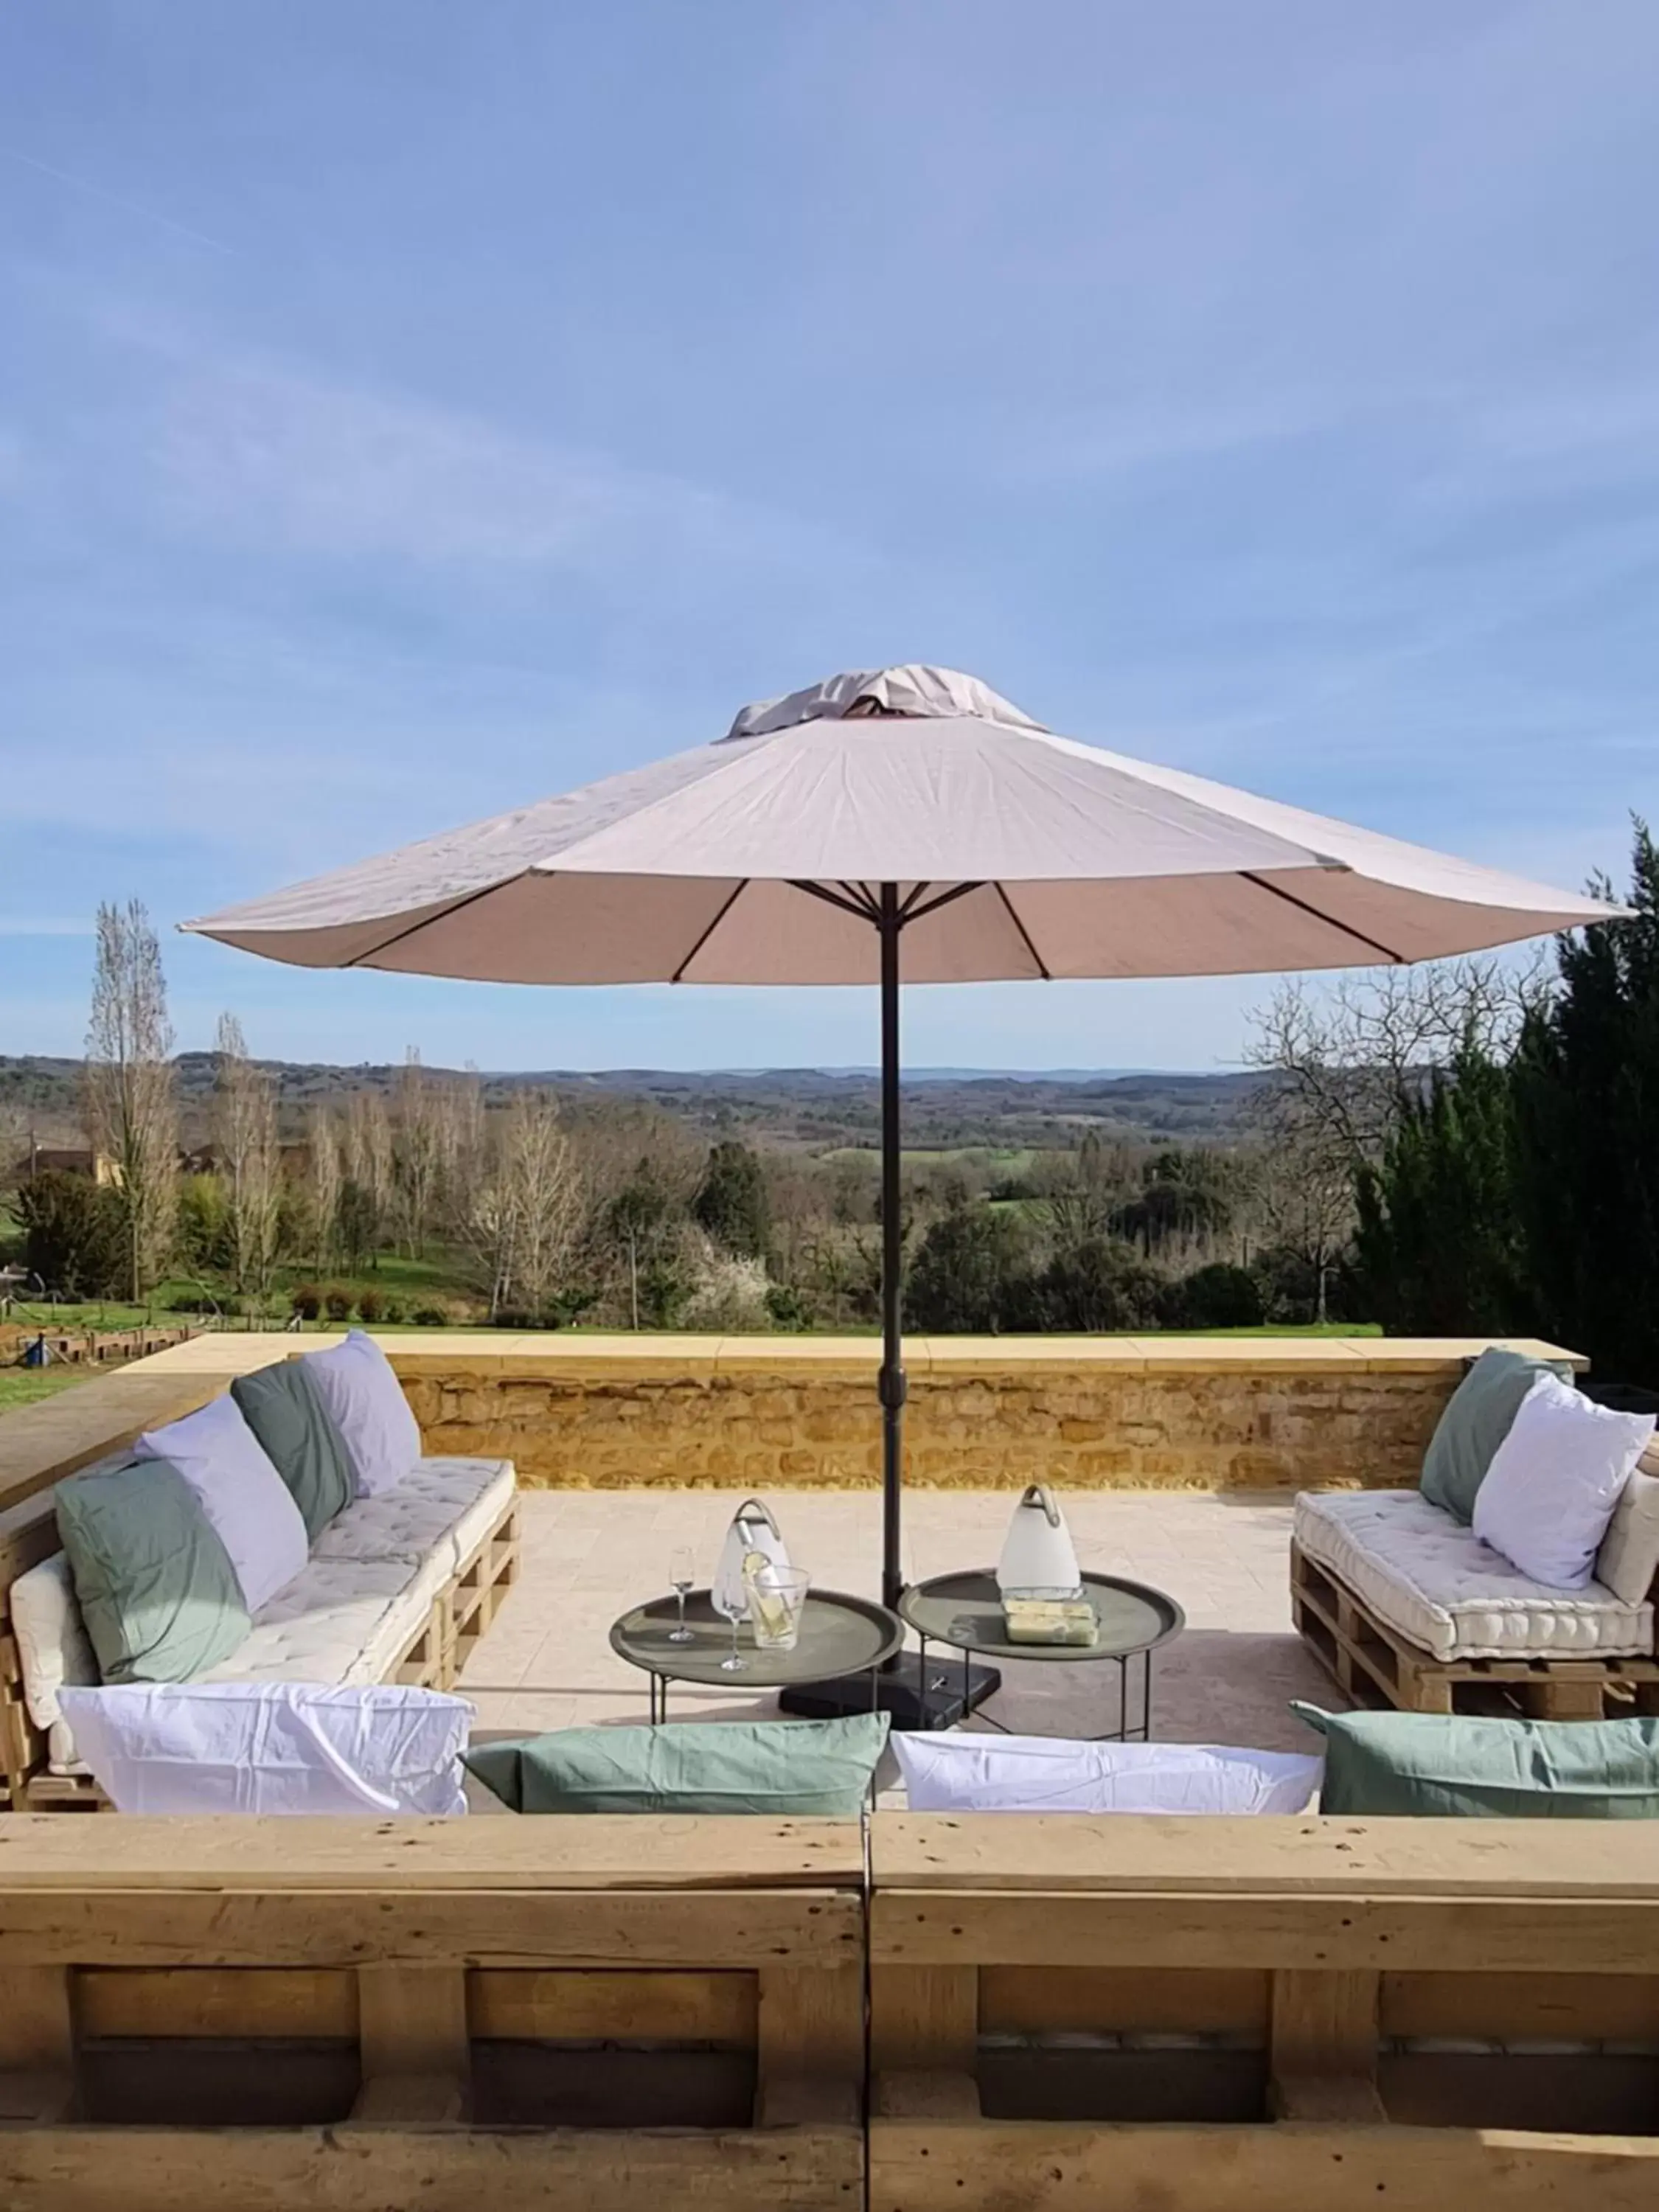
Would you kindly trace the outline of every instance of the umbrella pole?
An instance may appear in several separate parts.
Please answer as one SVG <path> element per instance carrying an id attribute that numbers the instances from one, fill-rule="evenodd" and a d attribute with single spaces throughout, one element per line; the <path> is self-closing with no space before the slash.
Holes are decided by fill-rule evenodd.
<path id="1" fill-rule="evenodd" d="M 900 937 L 902 925 L 896 884 L 884 883 L 879 886 L 881 1162 L 883 1356 L 878 1382 L 883 1427 L 883 1603 L 896 1607 L 903 1587 L 902 1565 L 902 1419 L 908 1387 L 902 1360 L 902 1249 L 900 1060 Z"/>

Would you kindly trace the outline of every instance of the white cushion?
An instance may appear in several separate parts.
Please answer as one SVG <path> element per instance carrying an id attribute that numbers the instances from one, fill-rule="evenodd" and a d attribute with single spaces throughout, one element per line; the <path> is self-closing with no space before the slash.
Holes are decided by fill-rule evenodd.
<path id="1" fill-rule="evenodd" d="M 429 1613 L 431 1598 L 421 1585 L 421 1568 L 407 1560 L 337 1561 L 313 1559 L 303 1574 L 255 1614 L 252 1633 L 231 1657 L 197 1679 L 210 1682 L 283 1680 L 352 1686 L 376 1683 L 389 1671 Z"/>
<path id="2" fill-rule="evenodd" d="M 360 1498 L 376 1495 L 403 1480 L 422 1455 L 418 1425 L 385 1353 L 368 1334 L 354 1329 L 340 1345 L 303 1356 L 325 1407 L 344 1443 Z"/>
<path id="3" fill-rule="evenodd" d="M 215 1684 L 119 1685 L 65 1690 L 66 1708 L 88 1769 L 118 1811 L 144 1814 L 462 1814 L 466 1809 L 459 1762 L 474 1709 L 463 1699 L 403 1685 L 346 1688 L 295 1683 Z"/>
<path id="4" fill-rule="evenodd" d="M 1437 1658 L 1638 1655 L 1653 1650 L 1654 1614 L 1651 1604 L 1632 1604 L 1593 1583 L 1577 1594 L 1543 1586 L 1414 1490 L 1304 1494 L 1295 1501 L 1295 1538 L 1302 1552 L 1337 1575 L 1380 1621 Z"/>
<path id="5" fill-rule="evenodd" d="M 1472 1522 L 1475 1534 L 1539 1583 L 1556 1589 L 1582 1589 L 1593 1580 L 1595 1560 L 1626 1484 L 1655 1431 L 1655 1416 L 1622 1413 L 1598 1405 L 1551 1373 L 1540 1376 L 1525 1395 L 1476 1495 Z"/>
<path id="6" fill-rule="evenodd" d="M 406 1558 L 421 1564 L 442 1582 L 454 1575 L 483 1540 L 512 1497 L 515 1478 L 512 1461 L 434 1457 L 422 1459 L 393 1489 L 352 1504 L 327 1527 L 315 1546 L 316 1559 Z"/>
<path id="7" fill-rule="evenodd" d="M 222 1395 L 188 1416 L 141 1436 L 134 1448 L 135 1456 L 164 1460 L 173 1464 L 200 1499 L 205 1515 L 225 1546 L 252 1613 L 303 1571 L 309 1553 L 305 1522 L 292 1495 L 231 1397 Z"/>
<path id="8" fill-rule="evenodd" d="M 63 1717 L 58 1693 L 66 1686 L 96 1686 L 100 1680 L 96 1657 L 85 1629 L 67 1557 L 59 1552 L 18 1577 L 10 1589 L 11 1619 L 19 1653 L 26 1706 L 35 1726 L 48 1735 L 48 1770 L 59 1774 L 77 1771 L 76 1751 L 67 1722 Z"/>
<path id="9" fill-rule="evenodd" d="M 911 1812 L 1052 1812 L 1207 1814 L 1297 1814 L 1305 1809 L 1319 1784 L 1323 1764 L 1320 1757 L 1209 1745 L 1075 1741 L 1054 1738 L 958 1734 L 903 1733 L 891 1738 Z"/>
<path id="10" fill-rule="evenodd" d="M 1595 1559 L 1595 1580 L 1628 1602 L 1638 1604 L 1650 1597 L 1659 1573 L 1659 1480 L 1644 1469 L 1659 1456 L 1650 1446 L 1627 1481 Z"/>

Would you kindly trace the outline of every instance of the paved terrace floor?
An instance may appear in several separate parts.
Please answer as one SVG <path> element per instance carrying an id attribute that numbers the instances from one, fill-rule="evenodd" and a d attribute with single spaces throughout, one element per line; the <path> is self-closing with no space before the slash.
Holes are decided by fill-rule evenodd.
<path id="1" fill-rule="evenodd" d="M 1148 1582 L 1175 1595 L 1187 1614 L 1186 1632 L 1157 1654 L 1152 1734 L 1158 1739 L 1310 1751 L 1314 1740 L 1286 1708 L 1294 1697 L 1338 1707 L 1345 1701 L 1291 1632 L 1286 1589 L 1291 1500 L 1281 1492 L 1067 1494 L 1064 1505 L 1083 1567 Z M 726 1527 L 744 1492 L 678 1491 L 522 1492 L 523 1573 L 468 1662 L 459 1687 L 478 1707 L 477 1732 L 519 1734 L 647 1717 L 647 1678 L 614 1657 L 606 1638 L 612 1620 L 642 1598 L 667 1590 L 670 1550 L 690 1544 L 703 1584 L 711 1578 Z M 873 1595 L 878 1593 L 879 1498 L 869 1493 L 798 1492 L 773 1500 L 792 1556 L 821 1585 Z M 994 1563 L 1015 1502 L 1010 1492 L 914 1492 L 907 1498 L 906 1577 Z M 1014 1668 L 993 1710 L 1006 1728 L 1044 1735 L 1090 1735 L 1112 1724 L 1102 1706 L 1115 1696 L 1115 1668 L 1046 1662 Z M 771 1695 L 675 1686 L 670 1713 L 674 1719 L 755 1718 L 776 1713 Z"/>

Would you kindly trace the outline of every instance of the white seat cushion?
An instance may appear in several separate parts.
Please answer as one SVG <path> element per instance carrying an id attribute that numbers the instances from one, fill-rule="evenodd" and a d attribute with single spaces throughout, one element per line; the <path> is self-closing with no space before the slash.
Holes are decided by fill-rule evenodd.
<path id="1" fill-rule="evenodd" d="M 360 1498 L 331 1522 L 314 1546 L 314 1559 L 407 1559 L 437 1562 L 444 1579 L 455 1573 L 483 1539 L 513 1494 L 515 1479 L 513 1463 L 505 1460 L 424 1457 L 395 1486 L 374 1497 Z"/>
<path id="2" fill-rule="evenodd" d="M 387 1673 L 428 1615 L 431 1600 L 421 1589 L 421 1569 L 405 1559 L 368 1561 L 313 1559 L 302 1575 L 254 1615 L 252 1632 L 233 1657 L 195 1679 L 209 1682 L 289 1680 L 348 1685 L 374 1683 Z"/>
<path id="3" fill-rule="evenodd" d="M 896 1734 L 891 1741 L 911 1811 L 1219 1814 L 1293 1814 L 1304 1811 L 1318 1788 L 1323 1765 L 1320 1757 L 1212 1745 L 1105 1742 L 963 1732 L 942 1734 Z"/>
<path id="4" fill-rule="evenodd" d="M 1650 1603 L 1631 1604 L 1595 1582 L 1571 1593 L 1534 1581 L 1416 1491 L 1304 1494 L 1295 1501 L 1295 1539 L 1304 1553 L 1338 1575 L 1378 1620 L 1438 1659 L 1553 1656 L 1614 1656 L 1652 1653 L 1655 1615 Z"/>

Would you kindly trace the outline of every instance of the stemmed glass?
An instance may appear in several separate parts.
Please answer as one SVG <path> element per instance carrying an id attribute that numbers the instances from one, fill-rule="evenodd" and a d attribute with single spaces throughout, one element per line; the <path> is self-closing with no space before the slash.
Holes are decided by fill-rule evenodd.
<path id="1" fill-rule="evenodd" d="M 690 1547 L 677 1547 L 671 1553 L 670 1579 L 678 1598 L 678 1620 L 677 1627 L 670 1633 L 667 1640 L 677 1644 L 695 1641 L 694 1632 L 686 1625 L 685 1613 L 686 1600 L 694 1584 L 695 1576 L 694 1553 Z"/>
<path id="2" fill-rule="evenodd" d="M 732 1648 L 729 1655 L 719 1663 L 722 1672 L 746 1671 L 747 1662 L 738 1652 L 738 1625 L 747 1617 L 749 1607 L 747 1592 L 741 1589 L 735 1599 L 720 1588 L 717 1581 L 717 1586 L 711 1595 L 714 1608 L 730 1622 L 732 1632 Z"/>

